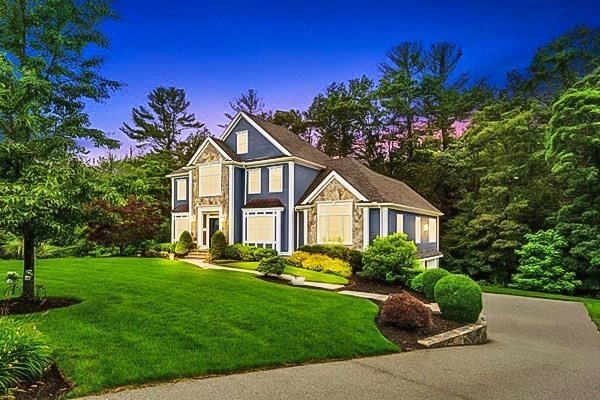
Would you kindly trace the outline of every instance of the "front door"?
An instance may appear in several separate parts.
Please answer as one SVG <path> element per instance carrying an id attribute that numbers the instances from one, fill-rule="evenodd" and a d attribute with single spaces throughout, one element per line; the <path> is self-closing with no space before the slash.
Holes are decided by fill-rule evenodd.
<path id="1" fill-rule="evenodd" d="M 208 245 L 210 248 L 210 242 L 215 232 L 219 230 L 219 217 L 217 216 L 209 216 L 208 219 L 208 234 L 209 232 L 208 241 Z"/>

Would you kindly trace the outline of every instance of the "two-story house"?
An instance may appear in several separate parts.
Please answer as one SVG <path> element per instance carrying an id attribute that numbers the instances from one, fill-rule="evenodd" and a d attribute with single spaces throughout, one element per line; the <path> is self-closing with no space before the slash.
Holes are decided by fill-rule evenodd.
<path id="1" fill-rule="evenodd" d="M 225 232 L 230 243 L 241 243 L 275 249 L 283 255 L 291 254 L 300 245 L 337 242 L 353 248 L 364 249 L 377 237 L 403 231 L 418 246 L 418 257 L 425 266 L 438 266 L 438 259 L 443 256 L 439 251 L 439 218 L 442 213 L 404 183 L 375 172 L 353 158 L 332 159 L 287 129 L 257 117 L 241 112 L 237 114 L 220 138 L 207 138 L 186 166 L 168 175 L 172 181 L 172 240 L 176 241 L 183 231 L 189 231 L 200 248 L 208 248 L 213 234 L 219 229 Z"/>

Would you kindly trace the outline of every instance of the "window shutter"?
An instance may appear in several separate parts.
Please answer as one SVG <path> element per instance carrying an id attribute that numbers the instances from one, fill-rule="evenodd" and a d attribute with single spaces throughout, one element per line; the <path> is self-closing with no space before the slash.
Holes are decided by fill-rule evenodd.
<path id="1" fill-rule="evenodd" d="M 415 220 L 415 243 L 419 244 L 420 242 L 421 244 L 421 217 L 416 217 Z"/>
<path id="2" fill-rule="evenodd" d="M 437 240 L 437 223 L 436 225 L 437 220 L 434 218 L 429 218 L 429 242 L 434 244 Z"/>

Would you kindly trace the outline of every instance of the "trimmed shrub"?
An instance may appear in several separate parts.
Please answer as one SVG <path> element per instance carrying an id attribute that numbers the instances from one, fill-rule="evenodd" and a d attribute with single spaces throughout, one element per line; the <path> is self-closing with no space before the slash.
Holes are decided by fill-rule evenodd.
<path id="1" fill-rule="evenodd" d="M 155 248 L 154 250 L 158 250 L 160 252 L 167 252 L 174 253 L 175 249 L 175 244 L 173 243 L 161 243 L 157 245 L 158 249 Z"/>
<path id="2" fill-rule="evenodd" d="M 363 270 L 362 254 L 359 250 L 351 249 L 339 244 L 316 244 L 312 245 L 305 245 L 301 246 L 296 250 L 312 254 L 319 254 L 327 256 L 334 259 L 339 259 L 347 262 L 351 265 L 353 273 L 359 272 Z"/>
<path id="3" fill-rule="evenodd" d="M 209 250 L 210 256 L 213 259 L 224 259 L 225 251 L 227 247 L 227 240 L 223 231 L 217 230 L 213 235 L 210 242 L 211 246 Z"/>
<path id="4" fill-rule="evenodd" d="M 255 250 L 256 248 L 252 246 L 243 245 L 238 248 L 239 259 L 242 261 L 256 261 L 255 256 Z"/>
<path id="5" fill-rule="evenodd" d="M 406 235 L 402 233 L 398 233 L 383 237 L 377 237 L 369 247 L 363 253 L 363 269 L 361 275 L 368 278 L 380 280 L 399 280 L 406 285 L 406 281 L 402 281 L 404 275 L 406 275 L 406 269 L 416 268 L 421 266 L 415 257 L 417 250 L 416 246 L 413 242 L 408 240 Z"/>
<path id="6" fill-rule="evenodd" d="M 419 293 L 423 293 L 423 280 L 424 272 L 422 272 L 410 279 L 409 285 L 410 289 Z"/>
<path id="7" fill-rule="evenodd" d="M 413 330 L 418 329 L 427 329 L 433 326 L 432 311 L 427 307 L 418 299 L 406 292 L 391 295 L 383 304 L 381 310 L 380 319 L 383 323 L 396 326 L 400 328 Z"/>
<path id="8" fill-rule="evenodd" d="M 15 387 L 19 382 L 24 380 L 35 381 L 39 379 L 50 364 L 51 359 L 49 349 L 38 330 L 32 325 L 22 323 L 3 316 L 0 320 L 0 342 L 2 345 L 0 348 L 0 397 L 9 394 L 10 389 Z"/>
<path id="9" fill-rule="evenodd" d="M 439 280 L 435 286 L 434 293 L 435 300 L 439 305 L 442 315 L 448 319 L 465 322 L 476 322 L 483 308 L 482 299 L 482 293 L 481 289 L 477 283 L 467 276 L 461 275 L 450 274 Z"/>
<path id="10" fill-rule="evenodd" d="M 193 240 L 189 232 L 187 231 L 183 231 L 185 232 L 182 232 L 178 241 L 176 244 L 175 249 L 175 254 L 179 256 L 185 256 L 190 250 L 192 246 Z"/>
<path id="11" fill-rule="evenodd" d="M 244 245 L 240 243 L 236 243 L 234 244 L 228 245 L 225 249 L 223 258 L 230 260 L 241 260 L 240 251 L 239 253 L 240 248 L 244 246 Z"/>
<path id="12" fill-rule="evenodd" d="M 260 261 L 264 258 L 274 257 L 279 255 L 275 249 L 263 248 L 254 248 L 253 252 L 253 256 L 255 261 Z"/>
<path id="13" fill-rule="evenodd" d="M 265 275 L 273 275 L 277 276 L 281 275 L 284 271 L 285 267 L 285 262 L 283 258 L 279 256 L 273 256 L 267 257 L 262 259 L 259 264 L 257 270 Z"/>
<path id="14" fill-rule="evenodd" d="M 292 266 L 295 267 L 299 268 L 303 268 L 303 262 L 311 256 L 311 253 L 310 253 L 303 251 L 296 251 L 287 259 L 287 263 Z"/>
<path id="15" fill-rule="evenodd" d="M 341 276 L 346 278 L 352 276 L 352 270 L 348 262 L 338 259 L 334 259 L 322 254 L 312 254 L 302 262 L 302 268 L 315 271 Z"/>
<path id="16" fill-rule="evenodd" d="M 429 269 L 424 272 L 422 280 L 423 292 L 428 300 L 434 300 L 434 287 L 438 281 L 446 276 L 451 275 L 448 271 L 441 268 L 432 268 L 434 269 Z"/>

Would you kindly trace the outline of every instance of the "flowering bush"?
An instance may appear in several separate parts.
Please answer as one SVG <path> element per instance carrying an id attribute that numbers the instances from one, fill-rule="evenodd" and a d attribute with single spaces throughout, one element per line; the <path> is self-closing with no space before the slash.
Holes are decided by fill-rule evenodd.
<path id="1" fill-rule="evenodd" d="M 341 276 L 346 278 L 352 276 L 352 270 L 349 263 L 339 259 L 333 259 L 327 256 L 319 254 L 313 254 L 306 258 L 302 263 L 302 268 L 315 271 Z"/>
<path id="2" fill-rule="evenodd" d="M 39 332 L 33 325 L 23 324 L 12 319 L 3 317 L 0 322 L 0 397 L 9 394 L 10 389 L 15 387 L 19 382 L 25 380 L 34 381 L 40 378 L 50 363 L 50 352 Z"/>

